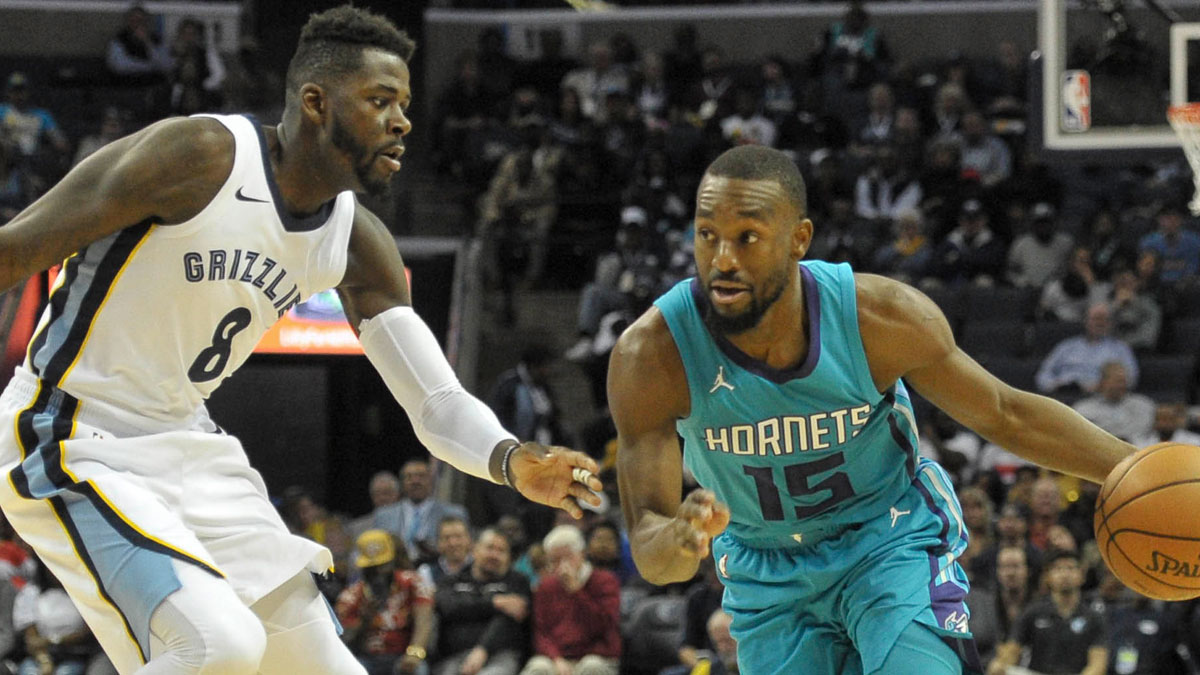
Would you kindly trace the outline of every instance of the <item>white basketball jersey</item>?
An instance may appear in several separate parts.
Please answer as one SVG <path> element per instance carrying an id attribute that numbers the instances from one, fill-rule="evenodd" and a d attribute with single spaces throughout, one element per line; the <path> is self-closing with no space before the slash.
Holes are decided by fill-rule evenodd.
<path id="1" fill-rule="evenodd" d="M 25 366 L 44 381 L 82 400 L 98 400 L 165 422 L 189 423 L 200 413 L 205 399 L 246 360 L 265 331 L 290 307 L 342 281 L 356 202 L 352 192 L 341 193 L 314 216 L 298 220 L 285 211 L 272 170 L 264 136 L 257 122 L 242 116 L 212 116 L 228 128 L 235 138 L 235 156 L 231 175 L 209 204 L 196 217 L 177 225 L 164 226 L 149 222 L 134 224 L 77 252 L 66 260 L 28 351 Z M 163 170 L 186 171 L 186 167 L 164 167 Z"/>

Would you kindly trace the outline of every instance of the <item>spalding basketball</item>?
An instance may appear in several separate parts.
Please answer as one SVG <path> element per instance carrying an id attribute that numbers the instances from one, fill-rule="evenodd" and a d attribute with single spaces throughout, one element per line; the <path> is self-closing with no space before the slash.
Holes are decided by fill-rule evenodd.
<path id="1" fill-rule="evenodd" d="M 1145 448 L 1121 461 L 1107 477 L 1096 504 L 1094 518 L 1096 540 L 1104 561 L 1119 579 L 1131 588 L 1149 597 L 1165 600 L 1186 600 L 1200 596 L 1200 453 L 1200 447 L 1174 443 L 1159 443 Z"/>

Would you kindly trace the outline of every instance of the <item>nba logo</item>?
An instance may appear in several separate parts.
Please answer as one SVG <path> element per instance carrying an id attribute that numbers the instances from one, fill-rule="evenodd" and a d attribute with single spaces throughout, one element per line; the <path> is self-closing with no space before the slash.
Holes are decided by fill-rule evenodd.
<path id="1" fill-rule="evenodd" d="M 1090 129 L 1091 121 L 1090 88 L 1090 76 L 1086 70 L 1068 70 L 1063 72 L 1062 78 L 1061 113 L 1061 127 L 1064 132 L 1082 132 Z"/>

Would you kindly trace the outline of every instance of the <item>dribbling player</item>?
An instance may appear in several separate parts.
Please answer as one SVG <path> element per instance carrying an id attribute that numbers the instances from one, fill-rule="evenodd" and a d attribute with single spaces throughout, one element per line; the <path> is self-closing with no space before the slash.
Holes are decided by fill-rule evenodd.
<path id="1" fill-rule="evenodd" d="M 696 277 L 667 292 L 620 337 L 609 368 L 609 400 L 619 436 L 618 473 L 621 500 L 638 569 L 647 580 L 659 584 L 689 580 L 712 547 L 743 673 L 950 675 L 979 668 L 964 601 L 969 585 L 956 559 L 968 543 L 959 505 L 943 469 L 917 456 L 917 431 L 906 384 L 986 438 L 1043 466 L 1099 482 L 1133 447 L 1109 435 L 1057 401 L 1007 387 L 955 346 L 948 324 L 934 303 L 909 286 L 874 275 L 854 274 L 849 266 L 802 261 L 812 238 L 803 180 L 792 161 L 776 150 L 746 145 L 724 153 L 709 166 L 698 189 L 695 228 Z M 703 487 L 681 499 L 683 463 Z"/>
<path id="2" fill-rule="evenodd" d="M 65 587 L 121 674 L 317 675 L 365 672 L 342 643 L 310 575 L 330 568 L 329 550 L 287 532 L 238 442 L 211 422 L 202 403 L 248 356 L 262 334 L 284 311 L 316 292 L 335 285 L 367 355 L 410 417 L 419 437 L 437 456 L 477 476 L 513 485 L 531 499 L 579 514 L 578 500 L 598 501 L 586 488 L 599 488 L 594 461 L 579 453 L 514 440 L 488 409 L 461 388 L 426 324 L 413 312 L 401 259 L 384 225 L 356 202 L 353 192 L 384 190 L 399 168 L 411 96 L 408 66 L 413 43 L 384 18 L 344 6 L 311 17 L 289 67 L 283 122 L 271 128 L 241 116 L 197 117 L 162 121 L 99 150 L 0 231 L 0 290 L 67 258 L 24 362 L 0 398 L 0 508 Z"/>

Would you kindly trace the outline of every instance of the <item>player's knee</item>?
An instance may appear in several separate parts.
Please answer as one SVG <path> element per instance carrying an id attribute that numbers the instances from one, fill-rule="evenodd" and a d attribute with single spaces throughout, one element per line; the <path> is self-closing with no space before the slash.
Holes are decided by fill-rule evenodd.
<path id="1" fill-rule="evenodd" d="M 204 654 L 202 667 L 195 671 L 198 675 L 253 675 L 257 673 L 267 647 L 267 638 L 265 630 L 256 616 L 244 607 L 232 608 L 225 620 L 206 628 L 204 638 Z"/>

